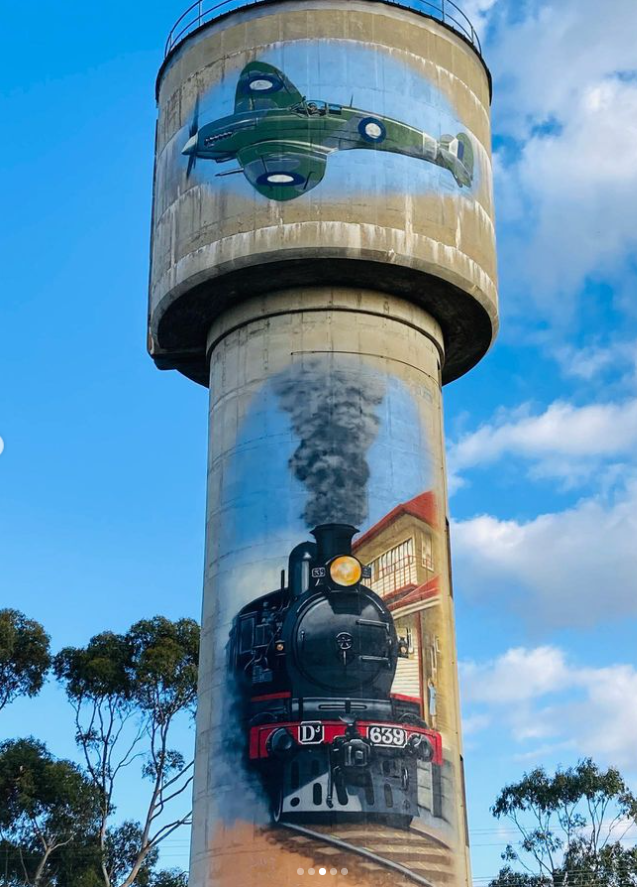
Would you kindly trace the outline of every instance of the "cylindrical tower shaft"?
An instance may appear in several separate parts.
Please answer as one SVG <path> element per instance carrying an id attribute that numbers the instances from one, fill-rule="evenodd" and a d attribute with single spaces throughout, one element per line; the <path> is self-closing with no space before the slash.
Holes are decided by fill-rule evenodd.
<path id="1" fill-rule="evenodd" d="M 318 287 L 287 290 L 245 302 L 224 314 L 210 331 L 210 445 L 207 552 L 191 884 L 198 886 L 298 883 L 297 869 L 326 867 L 331 882 L 359 885 L 410 883 L 419 877 L 431 883 L 464 885 L 469 882 L 448 549 L 440 378 L 444 347 L 439 325 L 427 313 L 408 302 L 371 291 Z M 333 590 L 326 615 L 299 614 L 279 592 L 292 548 L 310 538 L 314 526 L 328 523 L 355 524 L 354 555 L 366 568 L 354 601 L 341 600 Z M 365 596 L 376 599 L 395 628 L 396 648 L 382 667 L 388 675 L 386 691 L 377 676 L 368 682 L 363 658 L 379 654 L 371 640 L 347 660 L 345 691 L 338 675 L 339 637 L 351 629 L 351 609 L 358 617 Z M 350 765 L 336 747 L 348 723 L 355 724 L 370 757 L 365 766 Z M 311 694 L 299 683 L 280 681 L 280 664 L 301 657 Z M 277 724 L 285 724 L 294 742 L 289 756 L 276 757 L 272 744 Z M 314 681 L 313 668 L 328 671 L 334 662 L 333 680 Z M 323 733 L 324 742 L 301 742 L 312 726 Z M 311 643 L 318 644 L 322 664 L 312 659 Z M 314 574 L 326 565 L 321 557 L 312 564 Z M 276 654 L 277 638 L 287 645 L 284 653 Z M 294 633 L 304 637 L 304 648 L 294 644 Z"/>

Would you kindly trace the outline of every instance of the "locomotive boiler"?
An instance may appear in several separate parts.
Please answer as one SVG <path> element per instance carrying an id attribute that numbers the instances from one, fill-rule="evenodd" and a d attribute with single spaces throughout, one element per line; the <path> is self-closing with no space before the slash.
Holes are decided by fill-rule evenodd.
<path id="1" fill-rule="evenodd" d="M 418 811 L 417 788 L 418 760 L 439 767 L 442 763 L 442 740 L 422 719 L 422 699 L 391 693 L 398 657 L 408 655 L 406 642 L 398 637 L 391 613 L 378 595 L 362 582 L 370 573 L 351 553 L 352 538 L 358 531 L 348 524 L 326 524 L 313 529 L 314 542 L 304 541 L 290 552 L 287 579 L 283 571 L 280 588 L 249 603 L 234 619 L 229 646 L 232 669 L 239 689 L 249 762 L 257 769 L 271 803 L 274 820 L 310 821 L 378 818 L 406 828 Z"/>

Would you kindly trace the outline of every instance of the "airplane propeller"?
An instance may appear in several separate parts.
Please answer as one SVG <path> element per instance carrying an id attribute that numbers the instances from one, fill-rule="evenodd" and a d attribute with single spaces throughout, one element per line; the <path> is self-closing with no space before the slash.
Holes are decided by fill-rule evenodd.
<path id="1" fill-rule="evenodd" d="M 196 165 L 197 155 L 197 138 L 199 126 L 198 122 L 199 118 L 199 103 L 200 105 L 199 95 L 197 95 L 192 119 L 189 130 L 189 140 L 183 153 L 188 153 L 187 177 L 188 179 Z"/>

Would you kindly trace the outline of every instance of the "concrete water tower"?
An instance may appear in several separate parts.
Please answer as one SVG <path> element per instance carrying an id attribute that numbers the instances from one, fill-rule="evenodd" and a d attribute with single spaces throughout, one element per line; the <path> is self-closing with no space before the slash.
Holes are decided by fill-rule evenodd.
<path id="1" fill-rule="evenodd" d="M 449 0 L 226 0 L 213 6 L 198 2 L 180 19 L 170 36 L 157 83 L 158 118 L 153 210 L 149 350 L 159 368 L 178 370 L 211 390 L 206 555 L 190 887 L 296 887 L 320 878 L 334 885 L 466 885 L 470 880 L 450 570 L 441 386 L 471 369 L 487 351 L 497 330 L 497 292 L 490 148 L 490 80 L 477 36 L 461 10 Z"/>

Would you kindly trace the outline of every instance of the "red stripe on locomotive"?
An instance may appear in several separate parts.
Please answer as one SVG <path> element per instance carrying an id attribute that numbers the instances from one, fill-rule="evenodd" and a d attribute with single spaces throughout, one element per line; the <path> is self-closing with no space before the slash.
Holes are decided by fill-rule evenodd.
<path id="1" fill-rule="evenodd" d="M 292 692 L 288 691 L 281 692 L 268 694 L 251 697 L 251 702 L 255 702 L 268 701 L 278 699 L 286 699 L 291 698 L 291 693 Z"/>
<path id="2" fill-rule="evenodd" d="M 277 729 L 288 729 L 299 748 L 314 748 L 326 745 L 331 745 L 337 737 L 344 736 L 348 726 L 342 722 L 323 721 L 325 722 L 287 722 L 263 725 L 250 728 L 249 755 L 251 760 L 265 759 L 269 757 L 267 744 L 270 737 Z M 370 727 L 377 727 L 404 730 L 407 743 L 412 735 L 425 735 L 431 743 L 434 753 L 431 763 L 441 766 L 443 762 L 442 745 L 442 737 L 438 732 L 425 728 L 389 722 L 366 722 L 358 721 L 356 726 L 363 738 L 367 738 Z M 302 743 L 299 738 L 300 727 L 304 726 L 319 724 L 323 727 L 323 737 L 320 742 L 310 743 Z M 402 751 L 404 747 L 387 745 L 380 743 L 375 743 L 374 748 L 394 748 L 398 751 Z"/>

